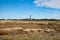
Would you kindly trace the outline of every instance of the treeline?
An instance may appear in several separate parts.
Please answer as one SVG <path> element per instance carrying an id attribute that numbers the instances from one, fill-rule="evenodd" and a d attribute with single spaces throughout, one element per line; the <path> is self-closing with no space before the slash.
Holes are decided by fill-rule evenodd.
<path id="1" fill-rule="evenodd" d="M 1 20 L 17 20 L 28 21 L 60 21 L 60 19 L 0 19 Z"/>

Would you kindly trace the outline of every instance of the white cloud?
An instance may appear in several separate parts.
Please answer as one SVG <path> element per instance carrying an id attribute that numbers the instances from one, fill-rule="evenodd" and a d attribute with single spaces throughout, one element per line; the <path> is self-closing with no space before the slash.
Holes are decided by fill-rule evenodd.
<path id="1" fill-rule="evenodd" d="M 42 7 L 42 6 L 51 8 L 55 8 L 60 9 L 60 0 L 35 0 L 33 3 L 38 7 Z"/>

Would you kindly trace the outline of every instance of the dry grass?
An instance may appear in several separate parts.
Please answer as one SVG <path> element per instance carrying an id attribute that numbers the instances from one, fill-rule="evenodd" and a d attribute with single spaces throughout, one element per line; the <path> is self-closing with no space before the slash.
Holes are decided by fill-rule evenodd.
<path id="1" fill-rule="evenodd" d="M 0 40 L 60 40 L 60 21 L 0 21 Z"/>

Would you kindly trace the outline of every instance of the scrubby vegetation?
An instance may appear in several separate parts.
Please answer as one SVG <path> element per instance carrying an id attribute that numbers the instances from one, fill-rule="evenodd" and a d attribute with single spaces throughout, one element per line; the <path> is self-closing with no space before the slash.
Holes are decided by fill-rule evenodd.
<path id="1" fill-rule="evenodd" d="M 9 21 L 3 20 L 5 21 L 0 21 L 0 40 L 60 40 L 60 21 L 15 21 L 17 20 L 13 21 L 9 20 L 11 21 L 7 20 Z"/>

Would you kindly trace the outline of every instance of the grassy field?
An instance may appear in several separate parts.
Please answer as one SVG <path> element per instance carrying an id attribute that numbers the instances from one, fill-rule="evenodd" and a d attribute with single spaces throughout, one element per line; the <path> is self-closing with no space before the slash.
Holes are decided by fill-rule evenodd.
<path id="1" fill-rule="evenodd" d="M 8 20 L 2 21 L 1 19 L 0 24 L 0 40 L 60 40 L 60 21 L 12 21 Z"/>

